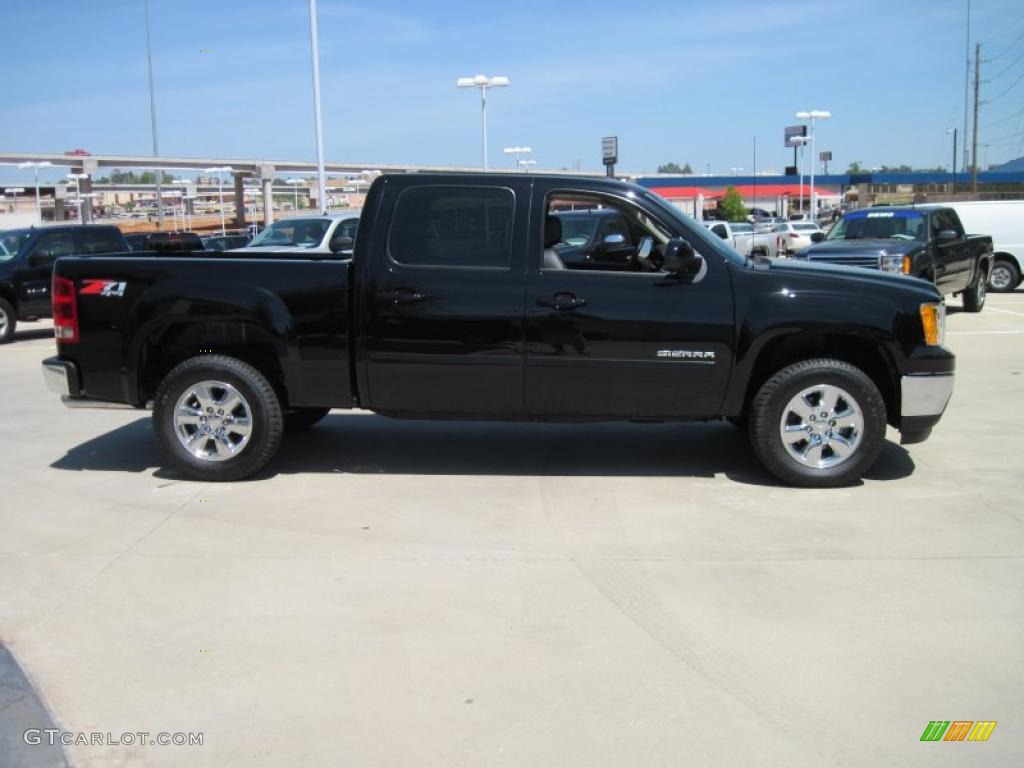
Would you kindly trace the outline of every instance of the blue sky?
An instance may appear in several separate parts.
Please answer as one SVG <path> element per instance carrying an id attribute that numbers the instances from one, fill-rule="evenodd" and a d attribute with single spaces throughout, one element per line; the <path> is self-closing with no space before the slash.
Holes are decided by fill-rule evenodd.
<path id="1" fill-rule="evenodd" d="M 752 140 L 758 140 L 758 169 L 780 169 L 793 158 L 782 146 L 782 133 L 797 109 L 830 109 L 835 117 L 819 126 L 818 149 L 832 149 L 836 170 L 857 159 L 867 166 L 906 163 L 918 166 L 948 164 L 953 146 L 945 128 L 962 125 L 966 0 L 833 2 L 581 2 L 338 2 L 319 0 L 326 157 L 331 161 L 479 164 L 479 101 L 476 91 L 455 89 L 455 77 L 480 73 L 511 77 L 512 87 L 492 93 L 488 110 L 492 168 L 508 162 L 501 147 L 529 144 L 540 167 L 600 168 L 600 136 L 620 136 L 620 170 L 651 170 L 664 161 L 690 162 L 696 171 L 752 170 Z M 307 0 L 150 0 L 161 154 L 186 156 L 314 158 Z M 142 0 L 0 0 L 0 26 L 5 32 L 0 150 L 53 152 L 81 146 L 94 153 L 147 154 L 151 151 Z M 1020 0 L 974 0 L 974 29 L 985 58 L 1007 52 L 983 67 L 984 98 L 996 97 L 1024 74 L 1024 17 Z M 1024 154 L 1024 81 L 982 110 L 982 134 L 991 164 Z"/>

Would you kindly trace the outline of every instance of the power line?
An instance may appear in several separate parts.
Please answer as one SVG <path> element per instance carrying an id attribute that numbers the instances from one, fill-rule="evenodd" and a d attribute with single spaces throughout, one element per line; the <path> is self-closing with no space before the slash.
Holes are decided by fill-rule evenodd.
<path id="1" fill-rule="evenodd" d="M 1024 73 L 1022 73 L 1009 87 L 997 96 L 991 99 L 985 101 L 984 103 L 989 104 L 993 103 L 998 100 L 1005 96 L 1017 86 L 1024 78 Z"/>
<path id="2" fill-rule="evenodd" d="M 982 127 L 984 129 L 988 129 L 995 126 L 1019 116 L 1024 114 L 1024 109 L 1022 109 L 1017 112 L 1011 114 L 1005 117 L 988 124 Z"/>
<path id="3" fill-rule="evenodd" d="M 1024 32 L 1022 32 L 1013 42 L 999 53 L 989 59 L 988 58 L 988 63 L 994 61 L 1004 55 L 1015 47 L 1017 43 L 1024 39 Z"/>
<path id="4" fill-rule="evenodd" d="M 990 82 L 997 79 L 1008 72 L 1018 63 L 1024 58 L 1024 52 L 1022 52 L 1020 56 L 1012 63 L 997 74 L 985 81 Z"/>
<path id="5" fill-rule="evenodd" d="M 988 140 L 987 144 L 994 144 L 1001 143 L 1005 141 L 1012 140 L 1020 136 L 1024 135 L 1024 129 L 1015 133 L 1000 137 L 996 139 Z"/>

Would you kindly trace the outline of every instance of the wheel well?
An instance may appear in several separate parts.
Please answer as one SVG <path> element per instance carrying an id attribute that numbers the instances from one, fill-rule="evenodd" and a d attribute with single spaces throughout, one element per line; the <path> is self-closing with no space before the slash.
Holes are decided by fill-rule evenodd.
<path id="1" fill-rule="evenodd" d="M 859 368 L 870 377 L 878 388 L 886 405 L 887 419 L 890 424 L 896 423 L 899 413 L 898 391 L 899 387 L 894 367 L 883 350 L 869 340 L 854 336 L 839 334 L 800 333 L 783 336 L 768 343 L 758 356 L 748 383 L 743 403 L 743 416 L 747 414 L 750 404 L 760 387 L 773 375 L 784 367 L 802 360 L 818 358 L 830 358 L 844 361 Z"/>
<path id="2" fill-rule="evenodd" d="M 993 263 L 1001 261 L 1009 262 L 1015 266 L 1019 271 L 1022 265 L 1020 260 L 1013 254 L 1006 252 L 993 252 Z"/>
<path id="3" fill-rule="evenodd" d="M 0 298 L 4 299 L 10 303 L 17 310 L 17 303 L 16 296 L 13 290 L 5 286 L 0 289 Z"/>
<path id="4" fill-rule="evenodd" d="M 281 364 L 277 347 L 270 333 L 256 324 L 243 322 L 182 322 L 173 323 L 147 339 L 140 351 L 139 364 L 139 390 L 142 402 L 150 401 L 168 372 L 185 360 L 207 354 L 227 355 L 249 363 L 267 377 L 283 402 L 287 402 L 286 381 Z"/>

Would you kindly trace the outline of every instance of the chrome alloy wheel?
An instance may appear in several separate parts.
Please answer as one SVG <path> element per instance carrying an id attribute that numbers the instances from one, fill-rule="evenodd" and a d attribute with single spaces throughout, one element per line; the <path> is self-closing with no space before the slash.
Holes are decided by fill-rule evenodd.
<path id="1" fill-rule="evenodd" d="M 1012 274 L 1009 268 L 1001 264 L 996 264 L 993 268 L 989 280 L 993 288 L 998 291 L 1005 291 L 1010 289 Z"/>
<path id="2" fill-rule="evenodd" d="M 816 469 L 827 469 L 843 463 L 856 452 L 864 433 L 864 419 L 860 407 L 854 398 L 844 390 L 834 385 L 822 384 L 804 389 L 792 398 L 783 410 L 779 428 L 781 440 L 789 456 L 802 465 Z"/>
<path id="3" fill-rule="evenodd" d="M 2 336 L 6 333 L 10 320 L 6 311 L 0 306 L 0 336 Z"/>
<path id="4" fill-rule="evenodd" d="M 240 454 L 250 440 L 252 428 L 252 411 L 247 401 L 235 387 L 228 383 L 216 381 L 202 381 L 192 386 L 183 393 L 176 403 L 173 416 L 175 432 L 182 446 L 194 456 L 205 461 L 216 462 L 224 461 Z"/>

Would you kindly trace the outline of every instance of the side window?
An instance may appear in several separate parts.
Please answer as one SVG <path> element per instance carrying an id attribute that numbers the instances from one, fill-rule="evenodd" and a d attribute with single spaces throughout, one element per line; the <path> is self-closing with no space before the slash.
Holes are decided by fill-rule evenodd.
<path id="1" fill-rule="evenodd" d="M 728 237 L 728 232 L 725 226 L 721 224 L 717 224 L 711 227 L 711 231 L 720 238 L 725 239 Z"/>
<path id="2" fill-rule="evenodd" d="M 104 229 L 102 230 L 83 230 L 80 232 L 83 253 L 90 254 L 117 253 L 124 250 L 123 244 L 113 231 Z"/>
<path id="3" fill-rule="evenodd" d="M 388 253 L 395 262 L 406 265 L 423 266 L 506 268 L 511 264 L 512 230 L 515 200 L 511 190 L 494 188 L 455 187 L 412 187 L 401 193 L 395 207 L 388 243 Z"/>
<path id="4" fill-rule="evenodd" d="M 50 261 L 59 257 L 73 254 L 74 250 L 73 238 L 69 232 L 57 232 L 43 235 L 37 242 L 28 256 L 29 259 L 41 257 Z"/>
<path id="5" fill-rule="evenodd" d="M 559 191 L 547 196 L 540 263 L 542 270 L 585 270 L 615 272 L 659 272 L 663 261 L 663 249 L 671 237 L 671 231 L 642 208 L 623 200 L 593 192 Z M 726 228 L 722 223 L 712 227 L 714 234 L 726 235 Z"/>

